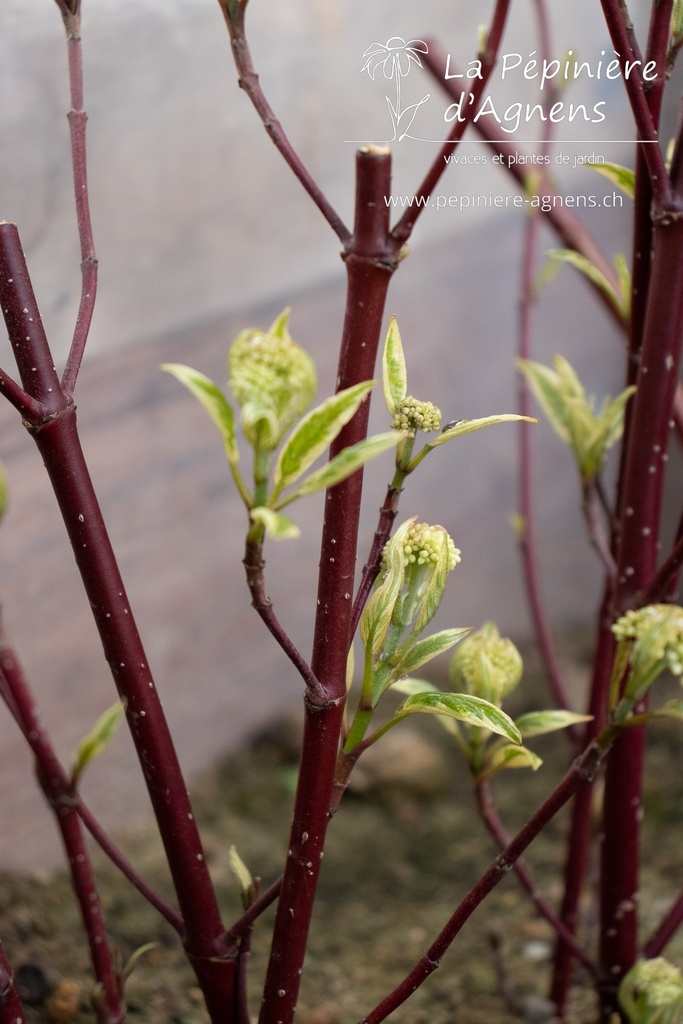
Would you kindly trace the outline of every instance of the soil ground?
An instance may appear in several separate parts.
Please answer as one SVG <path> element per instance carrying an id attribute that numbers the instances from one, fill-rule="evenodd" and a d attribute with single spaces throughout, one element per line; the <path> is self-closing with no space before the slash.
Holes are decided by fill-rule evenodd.
<path id="1" fill-rule="evenodd" d="M 351 1024 L 361 1018 L 410 968 L 496 852 L 475 813 L 465 766 L 436 721 L 396 728 L 397 745 L 361 775 L 361 782 L 347 795 L 331 827 L 300 1002 L 300 1024 Z M 499 1024 L 552 1021 L 547 994 L 553 935 L 545 922 L 539 919 L 511 873 L 470 921 L 441 966 L 392 1020 L 399 1024 Z M 228 918 L 239 916 L 239 898 L 227 864 L 231 843 L 266 885 L 277 876 L 285 852 L 296 763 L 292 717 L 280 720 L 213 770 L 196 791 L 196 807 L 206 839 L 207 854 Z M 35 873 L 0 877 L 0 917 L 4 946 L 29 995 L 28 1024 L 58 1020 L 95 1021 L 87 1000 L 92 981 L 68 878 L 60 874 Z M 126 987 L 130 1021 L 152 1024 L 206 1024 L 201 999 L 170 927 L 97 855 L 104 904 L 112 941 L 124 961 L 145 942 L 158 944 L 141 957 Z M 647 821 L 643 850 L 642 925 L 646 935 L 680 891 L 680 841 L 671 836 L 683 806 L 683 781 L 680 770 L 680 725 L 657 725 L 649 754 L 646 793 Z M 536 745 L 546 762 L 535 775 L 526 770 L 503 773 L 494 783 L 501 817 L 511 831 L 518 828 L 548 792 L 567 764 L 568 748 L 555 735 Z M 559 896 L 564 818 L 558 819 L 530 850 L 528 860 L 538 883 L 552 902 Z M 153 825 L 125 833 L 120 840 L 141 870 L 163 890 L 169 889 Z M 254 933 L 250 986 L 254 1014 L 268 950 L 268 913 Z M 579 973 L 568 1024 L 584 1024 L 594 1018 L 588 980 Z M 596 917 L 587 899 L 583 939 L 593 949 Z M 683 961 L 683 942 L 679 936 L 666 952 L 673 962 Z M 539 703 L 520 699 L 513 715 Z"/>

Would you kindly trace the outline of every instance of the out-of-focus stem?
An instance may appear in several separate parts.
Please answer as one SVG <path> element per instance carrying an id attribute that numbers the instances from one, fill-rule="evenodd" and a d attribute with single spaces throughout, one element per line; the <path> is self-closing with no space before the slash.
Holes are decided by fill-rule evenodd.
<path id="1" fill-rule="evenodd" d="M 7 959 L 1 941 L 0 944 L 0 1024 L 26 1024 L 26 1020 L 13 971 Z"/>

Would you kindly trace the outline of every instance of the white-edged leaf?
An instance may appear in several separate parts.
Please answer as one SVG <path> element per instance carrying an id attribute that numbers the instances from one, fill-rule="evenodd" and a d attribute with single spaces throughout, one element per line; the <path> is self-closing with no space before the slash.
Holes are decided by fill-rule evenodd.
<path id="1" fill-rule="evenodd" d="M 255 894 L 253 877 L 242 859 L 239 855 L 234 844 L 229 847 L 229 864 L 231 872 L 238 882 L 243 906 L 247 909 L 251 904 Z"/>
<path id="2" fill-rule="evenodd" d="M 485 774 L 489 776 L 503 769 L 523 768 L 530 767 L 534 772 L 542 765 L 542 759 L 532 751 L 523 746 L 512 746 L 507 744 L 495 750 L 487 763 Z"/>
<path id="3" fill-rule="evenodd" d="M 291 519 L 268 507 L 260 506 L 250 510 L 249 514 L 252 521 L 259 523 L 264 527 L 267 538 L 274 541 L 299 538 L 300 534 L 300 529 Z"/>
<path id="4" fill-rule="evenodd" d="M 104 752 L 116 733 L 124 717 L 125 707 L 122 701 L 117 701 L 98 718 L 92 729 L 81 741 L 72 758 L 72 771 L 71 778 L 73 785 L 77 783 L 83 771 L 93 760 Z"/>
<path id="5" fill-rule="evenodd" d="M 439 692 L 437 687 L 428 681 L 416 678 L 401 678 L 390 685 L 389 689 L 405 696 L 410 696 L 421 693 L 430 692 Z"/>
<path id="6" fill-rule="evenodd" d="M 367 462 L 389 449 L 393 448 L 405 436 L 403 432 L 391 431 L 369 437 L 343 450 L 322 468 L 312 473 L 302 481 L 294 493 L 287 496 L 285 500 L 277 503 L 279 508 L 300 497 L 337 485 L 359 469 Z"/>
<path id="7" fill-rule="evenodd" d="M 520 716 L 515 723 L 521 735 L 525 739 L 532 736 L 539 735 L 561 730 L 574 724 L 583 723 L 591 720 L 592 716 L 575 713 L 563 710 L 544 710 L 546 711 L 531 712 Z"/>
<path id="8" fill-rule="evenodd" d="M 417 641 L 411 647 L 392 668 L 392 673 L 403 675 L 408 675 L 434 658 L 450 649 L 471 632 L 471 627 L 447 629 Z"/>
<path id="9" fill-rule="evenodd" d="M 635 195 L 635 171 L 622 165 L 610 162 L 606 163 L 597 163 L 588 161 L 586 165 L 605 177 L 624 192 L 629 198 L 633 199 Z"/>
<path id="10" fill-rule="evenodd" d="M 462 420 L 445 429 L 435 438 L 428 442 L 426 448 L 433 449 L 453 439 L 475 431 L 491 425 L 502 423 L 523 421 L 534 423 L 539 421 L 535 418 L 511 414 L 501 414 L 470 420 Z"/>
<path id="11" fill-rule="evenodd" d="M 617 293 L 612 283 L 594 263 L 582 254 L 570 249 L 547 250 L 546 254 L 550 259 L 570 264 L 582 273 L 612 301 L 614 305 L 620 312 L 624 313 L 622 299 Z"/>
<path id="12" fill-rule="evenodd" d="M 389 412 L 392 416 L 398 407 L 407 396 L 407 373 L 402 343 L 396 317 L 391 316 L 383 353 L 382 373 L 384 397 Z"/>
<path id="13" fill-rule="evenodd" d="M 376 381 L 365 381 L 335 394 L 310 411 L 295 427 L 280 451 L 274 472 L 274 482 L 276 494 L 288 486 L 302 475 L 330 445 L 353 416 Z"/>
<path id="14" fill-rule="evenodd" d="M 234 413 L 224 393 L 210 378 L 186 365 L 171 363 L 164 363 L 161 368 L 172 375 L 181 383 L 198 399 L 220 431 L 224 444 L 228 460 L 232 465 L 236 465 L 239 459 L 234 423 Z"/>
<path id="15" fill-rule="evenodd" d="M 499 708 L 487 701 L 467 694 L 437 693 L 419 693 L 407 698 L 397 711 L 395 717 L 402 717 L 411 713 L 427 713 L 455 719 L 469 725 L 487 729 L 505 737 L 515 744 L 521 743 L 521 737 L 515 723 Z"/>
<path id="16" fill-rule="evenodd" d="M 440 548 L 435 566 L 428 581 L 427 588 L 422 600 L 419 612 L 413 627 L 412 635 L 417 636 L 423 631 L 437 612 L 442 600 L 446 587 L 450 563 L 450 555 L 447 531 L 441 528 L 443 542 Z"/>
<path id="17" fill-rule="evenodd" d="M 659 708 L 652 711 L 647 714 L 647 718 L 670 718 L 683 720 L 683 700 L 671 700 Z"/>
<path id="18" fill-rule="evenodd" d="M 380 584 L 372 593 L 361 615 L 360 626 L 361 639 L 366 649 L 370 646 L 373 657 L 377 657 L 381 652 L 396 602 L 403 585 L 405 574 L 405 562 L 402 544 L 403 539 L 414 519 L 410 519 L 401 525 L 384 548 L 384 575 Z"/>

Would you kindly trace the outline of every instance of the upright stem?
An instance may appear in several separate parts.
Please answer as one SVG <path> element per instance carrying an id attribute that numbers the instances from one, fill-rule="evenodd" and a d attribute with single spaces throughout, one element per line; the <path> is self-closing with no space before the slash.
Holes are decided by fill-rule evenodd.
<path id="1" fill-rule="evenodd" d="M 26 1024 L 26 1020 L 18 991 L 14 974 L 5 954 L 2 944 L 0 942 L 0 1024 Z"/>
<path id="2" fill-rule="evenodd" d="M 276 917 L 273 940 L 259 1024 L 291 1024 L 294 1015 L 327 826 L 346 691 L 346 667 L 350 637 L 351 607 L 362 487 L 361 470 L 327 492 L 322 536 L 317 610 L 311 667 L 324 690 L 323 702 L 307 696 L 299 776 L 288 855 Z M 337 378 L 339 391 L 372 376 L 380 337 L 387 286 L 397 262 L 399 246 L 389 238 L 388 208 L 384 198 L 390 194 L 391 159 L 388 149 L 369 147 L 356 154 L 357 181 L 354 232 L 344 252 L 348 279 L 346 308 Z M 367 433 L 369 402 L 365 402 L 331 447 L 330 457 L 362 439 Z"/>

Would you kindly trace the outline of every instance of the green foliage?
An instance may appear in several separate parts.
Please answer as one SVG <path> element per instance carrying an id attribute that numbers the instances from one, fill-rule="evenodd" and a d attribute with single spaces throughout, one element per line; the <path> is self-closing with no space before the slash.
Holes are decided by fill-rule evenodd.
<path id="1" fill-rule="evenodd" d="M 383 352 L 382 371 L 384 397 L 388 411 L 392 417 L 407 395 L 407 376 L 406 365 L 402 343 L 396 317 L 392 316 L 390 321 Z"/>
<path id="2" fill-rule="evenodd" d="M 398 709 L 394 718 L 399 719 L 413 713 L 425 713 L 453 719 L 464 724 L 484 729 L 503 736 L 511 742 L 517 744 L 521 743 L 521 736 L 513 721 L 499 708 L 487 701 L 471 695 L 439 692 L 421 692 L 408 697 Z"/>
<path id="3" fill-rule="evenodd" d="M 563 357 L 556 355 L 553 359 L 553 369 L 528 360 L 518 360 L 517 365 L 525 377 L 535 397 L 559 437 L 571 447 L 584 485 L 592 484 L 601 469 L 607 452 L 619 439 L 623 431 L 625 406 L 636 388 L 630 386 L 614 399 L 606 397 L 599 412 L 594 412 L 595 398 L 586 396 L 584 387 L 572 367 Z"/>
<path id="4" fill-rule="evenodd" d="M 235 846 L 231 845 L 229 851 L 229 864 L 231 872 L 238 882 L 242 903 L 245 910 L 250 906 L 254 899 L 256 892 L 253 878 L 249 870 L 238 853 Z"/>
<path id="5" fill-rule="evenodd" d="M 72 784 L 76 786 L 84 770 L 91 762 L 105 751 L 116 733 L 123 719 L 125 710 L 124 705 L 121 701 L 118 701 L 99 717 L 92 729 L 81 741 L 73 756 L 71 778 Z"/>
<path id="6" fill-rule="evenodd" d="M 676 605 L 664 605 L 660 604 L 629 611 L 614 623 L 612 630 L 618 642 L 612 678 L 611 701 L 615 721 L 622 722 L 636 703 L 642 700 L 656 679 L 666 670 L 683 679 L 683 608 Z"/>
<path id="7" fill-rule="evenodd" d="M 638 961 L 623 978 L 619 988 L 619 1002 L 630 1024 L 681 1024 L 683 1020 L 683 977 L 680 970 L 661 957 Z"/>
<path id="8" fill-rule="evenodd" d="M 291 337 L 288 327 L 289 310 L 284 310 L 267 331 L 251 328 L 241 332 L 231 346 L 228 360 L 230 385 L 240 407 L 242 433 L 254 450 L 253 488 L 248 488 L 238 468 L 239 456 L 233 409 L 225 394 L 212 380 L 192 368 L 179 364 L 164 364 L 163 368 L 183 384 L 202 404 L 221 434 L 234 482 L 250 514 L 254 538 L 288 539 L 299 535 L 299 530 L 291 520 L 279 514 L 281 509 L 299 498 L 340 483 L 370 460 L 401 442 L 404 435 L 393 431 L 367 438 L 341 451 L 326 465 L 305 475 L 354 415 L 374 385 L 373 381 L 362 382 L 328 398 L 306 414 L 317 385 L 317 375 L 313 361 Z M 272 456 L 291 426 L 291 432 L 282 445 L 273 468 Z"/>
<path id="9" fill-rule="evenodd" d="M 624 257 L 620 253 L 615 259 L 615 266 L 619 282 L 619 291 L 615 290 L 614 286 L 597 266 L 584 255 L 571 249 L 548 250 L 546 254 L 550 260 L 560 263 L 567 263 L 573 266 L 583 274 L 607 296 L 624 319 L 628 319 L 630 312 L 630 274 Z"/>
<path id="10" fill-rule="evenodd" d="M 6 471 L 4 465 L 0 461 L 0 520 L 3 518 L 7 510 L 9 499 L 9 489 Z"/>
<path id="11" fill-rule="evenodd" d="M 588 162 L 587 165 L 605 177 L 624 192 L 629 198 L 633 199 L 635 195 L 635 171 L 631 169 L 618 164 L 609 162 L 605 163 L 599 163 Z"/>

